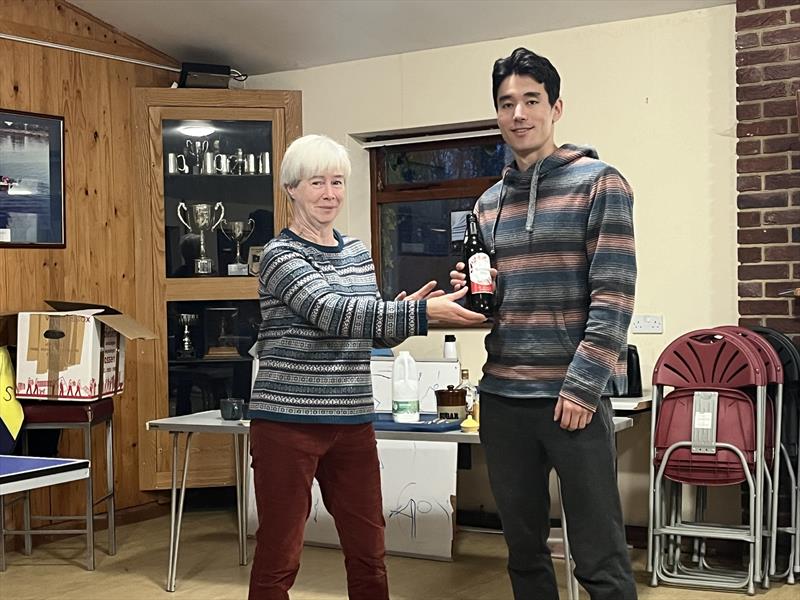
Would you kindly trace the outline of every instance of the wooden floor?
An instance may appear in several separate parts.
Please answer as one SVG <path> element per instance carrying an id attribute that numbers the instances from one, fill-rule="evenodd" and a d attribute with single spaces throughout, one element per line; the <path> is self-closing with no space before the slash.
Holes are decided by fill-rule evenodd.
<path id="1" fill-rule="evenodd" d="M 0 575 L 0 598 L 18 600 L 151 600 L 160 598 L 201 600 L 246 599 L 250 566 L 239 567 L 234 513 L 226 511 L 186 512 L 181 543 L 176 593 L 164 592 L 168 550 L 169 516 L 117 527 L 118 554 L 112 558 L 106 554 L 106 531 L 96 533 L 96 572 L 85 571 L 83 538 L 67 538 L 37 547 L 31 557 L 13 553 L 7 554 L 8 570 Z M 394 557 L 387 559 L 392 600 L 502 600 L 512 598 L 505 568 L 506 556 L 503 538 L 496 534 L 460 532 L 456 538 L 454 563 Z M 291 600 L 338 600 L 346 598 L 345 574 L 340 551 L 307 547 L 304 552 L 302 565 Z M 640 598 L 648 600 L 711 600 L 747 597 L 739 594 L 684 590 L 665 587 L 649 588 L 643 566 L 643 551 L 634 551 L 634 558 Z M 757 597 L 769 600 L 797 600 L 800 596 L 800 586 L 775 586 L 767 592 L 759 591 Z M 563 562 L 555 561 L 559 581 L 563 584 Z M 255 543 L 249 541 L 250 557 Z M 562 586 L 561 597 L 567 598 Z"/>

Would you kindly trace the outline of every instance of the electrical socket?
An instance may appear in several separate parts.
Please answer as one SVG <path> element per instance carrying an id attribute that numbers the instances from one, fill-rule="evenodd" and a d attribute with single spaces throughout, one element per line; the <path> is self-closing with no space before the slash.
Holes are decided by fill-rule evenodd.
<path id="1" fill-rule="evenodd" d="M 639 334 L 663 334 L 663 319 L 662 315 L 634 315 L 631 322 L 631 332 Z"/>

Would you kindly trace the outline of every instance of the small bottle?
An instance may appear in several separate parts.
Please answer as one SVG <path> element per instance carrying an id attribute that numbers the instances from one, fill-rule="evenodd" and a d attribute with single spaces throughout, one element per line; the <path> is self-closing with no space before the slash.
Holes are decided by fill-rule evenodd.
<path id="1" fill-rule="evenodd" d="M 394 422 L 403 423 L 414 423 L 419 421 L 419 412 L 418 381 L 416 363 L 408 351 L 401 351 L 393 363 L 392 378 L 392 414 Z"/>
<path id="2" fill-rule="evenodd" d="M 456 389 L 464 389 L 466 393 L 466 404 L 467 412 L 469 412 L 473 409 L 476 396 L 474 387 L 469 380 L 469 369 L 461 369 L 461 380 Z"/>
<path id="3" fill-rule="evenodd" d="M 456 345 L 456 336 L 451 334 L 446 334 L 444 339 L 443 354 L 443 358 L 449 360 L 457 360 L 458 357 Z"/>
<path id="4" fill-rule="evenodd" d="M 494 308 L 494 290 L 490 271 L 491 265 L 490 259 L 485 246 L 482 240 L 476 217 L 473 213 L 468 213 L 466 231 L 463 246 L 463 258 L 466 268 L 466 284 L 468 288 L 467 299 L 467 307 L 471 310 L 490 317 Z"/>
<path id="5" fill-rule="evenodd" d="M 473 419 L 480 424 L 480 398 L 479 385 L 475 385 L 475 393 L 474 397 L 472 410 L 471 414 Z"/>

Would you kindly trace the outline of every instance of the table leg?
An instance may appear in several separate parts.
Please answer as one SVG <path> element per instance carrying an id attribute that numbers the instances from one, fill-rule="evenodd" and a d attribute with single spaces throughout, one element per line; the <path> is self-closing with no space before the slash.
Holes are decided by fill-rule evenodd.
<path id="1" fill-rule="evenodd" d="M 241 457 L 240 456 L 240 436 L 234 433 L 233 437 L 235 460 L 236 494 L 237 525 L 239 548 L 239 564 L 242 565 L 246 564 L 244 548 L 244 534 L 242 524 L 242 483 L 243 478 Z"/>
<path id="2" fill-rule="evenodd" d="M 23 529 L 27 532 L 24 536 L 24 542 L 23 553 L 28 556 L 32 554 L 32 537 L 29 532 L 31 531 L 30 491 L 29 489 L 24 492 L 23 507 Z M 28 441 L 29 431 L 25 431 L 22 437 L 23 447 L 23 455 L 27 456 L 29 455 L 28 446 Z"/>
<path id="3" fill-rule="evenodd" d="M 171 497 L 171 521 L 170 544 L 168 572 L 166 591 L 175 592 L 175 586 L 180 534 L 189 464 L 190 454 L 190 445 L 193 432 L 187 432 L 181 488 L 180 496 L 176 508 L 178 445 L 178 438 L 179 432 L 172 432 L 173 442 L 172 480 Z"/>
<path id="4" fill-rule="evenodd" d="M 250 472 L 249 463 L 249 434 L 242 435 L 243 447 L 242 466 L 243 470 L 242 505 L 242 519 L 243 541 L 243 556 L 244 560 L 241 564 L 246 565 L 248 561 L 247 548 L 247 523 L 248 513 Z"/>
<path id="5" fill-rule="evenodd" d="M 176 484 L 177 476 L 176 472 L 177 466 L 177 457 L 178 433 L 172 431 L 171 435 L 172 441 L 172 450 L 171 483 L 170 525 L 170 541 L 169 546 L 168 569 L 166 588 L 169 592 L 169 586 L 172 579 L 172 569 L 174 549 L 175 525 L 176 493 Z"/>
<path id="6" fill-rule="evenodd" d="M 93 487 L 93 472 L 90 465 L 89 477 L 86 480 L 86 499 L 87 505 L 86 510 L 87 570 L 91 571 L 95 571 L 94 536 L 94 510 Z M 81 427 L 84 431 L 84 456 L 92 463 L 92 437 L 91 422 L 85 428 Z"/>
<path id="7" fill-rule="evenodd" d="M 239 564 L 243 566 L 248 563 L 247 548 L 247 510 L 249 490 L 249 434 L 234 434 L 235 463 L 237 506 L 237 524 L 239 540 Z"/>
<path id="8" fill-rule="evenodd" d="M 110 494 L 106 501 L 109 551 L 109 555 L 116 555 L 115 508 L 114 471 L 113 442 L 113 419 L 109 418 L 106 423 L 106 446 L 107 488 L 106 493 Z"/>
<path id="9" fill-rule="evenodd" d="M 23 498 L 23 527 L 26 532 L 31 532 L 31 494 L 30 490 L 25 490 Z M 24 545 L 23 550 L 24 554 L 28 556 L 32 554 L 32 537 L 29 533 L 24 536 Z"/>
<path id="10" fill-rule="evenodd" d="M 247 509 L 250 499 L 250 434 L 248 433 L 242 436 L 242 446 L 243 450 L 242 461 L 242 468 L 244 475 L 242 479 L 242 529 L 244 532 L 244 564 L 247 565 Z"/>
<path id="11" fill-rule="evenodd" d="M 0 572 L 4 572 L 6 570 L 5 549 L 4 551 L 5 541 L 5 536 L 4 513 L 5 509 L 4 502 L 4 496 L 0 495 Z"/>

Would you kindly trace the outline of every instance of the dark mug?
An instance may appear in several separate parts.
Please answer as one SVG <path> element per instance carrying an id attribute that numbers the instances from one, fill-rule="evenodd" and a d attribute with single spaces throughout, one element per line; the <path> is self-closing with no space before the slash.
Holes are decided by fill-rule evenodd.
<path id="1" fill-rule="evenodd" d="M 244 400 L 241 398 L 224 398 L 220 400 L 220 409 L 222 418 L 226 420 L 241 420 L 243 417 L 243 412 Z"/>

